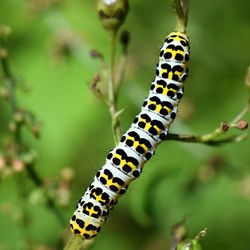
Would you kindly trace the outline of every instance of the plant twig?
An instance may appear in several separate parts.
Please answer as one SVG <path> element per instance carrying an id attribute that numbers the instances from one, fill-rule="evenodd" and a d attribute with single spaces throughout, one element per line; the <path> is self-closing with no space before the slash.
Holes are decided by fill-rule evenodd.
<path id="1" fill-rule="evenodd" d="M 130 40 L 130 35 L 128 31 L 126 30 L 122 32 L 120 39 L 120 43 L 122 47 L 122 55 L 120 60 L 119 75 L 118 73 L 117 84 L 115 94 L 115 100 L 117 101 L 118 99 L 121 87 L 122 86 L 124 81 L 125 73 L 126 68 L 128 59 L 128 47 Z"/>
<path id="2" fill-rule="evenodd" d="M 28 209 L 28 205 L 26 201 L 26 200 L 28 193 L 28 189 L 27 184 L 24 179 L 23 177 L 23 175 L 19 175 L 19 174 L 15 176 L 15 180 L 19 197 L 19 207 L 21 214 L 20 220 L 22 231 L 21 229 L 21 233 L 25 236 L 23 238 L 25 242 L 23 243 L 29 248 L 27 249 L 31 249 L 32 240 L 31 239 L 30 230 L 29 225 L 30 227 L 30 219 Z"/>
<path id="3" fill-rule="evenodd" d="M 181 32 L 185 32 L 187 26 L 188 16 L 189 4 L 189 0 L 174 0 L 173 3 L 173 7 L 176 14 L 176 30 Z"/>
<path id="4" fill-rule="evenodd" d="M 121 136 L 121 128 L 118 110 L 117 109 L 117 99 L 115 93 L 115 66 L 116 46 L 116 42 L 117 32 L 113 30 L 109 32 L 110 42 L 110 60 L 109 73 L 108 88 L 108 92 L 109 108 L 112 120 L 112 126 L 115 144 L 118 144 L 119 141 Z"/>
<path id="5" fill-rule="evenodd" d="M 172 140 L 184 142 L 193 143 L 199 143 L 208 145 L 213 146 L 218 146 L 225 143 L 239 142 L 243 141 L 247 138 L 247 134 L 240 135 L 236 136 L 230 136 L 226 138 L 218 140 L 209 138 L 208 140 L 206 137 L 193 135 L 175 134 L 173 134 L 169 133 L 166 139 L 168 140 Z"/>
<path id="6" fill-rule="evenodd" d="M 116 143 L 117 145 L 121 137 L 121 130 L 120 115 L 123 110 L 118 110 L 117 105 L 119 94 L 120 89 L 124 79 L 126 65 L 127 63 L 127 49 L 129 41 L 129 33 L 126 31 L 124 31 L 121 37 L 122 52 L 122 56 L 120 60 L 120 65 L 118 77 L 114 77 L 116 76 L 115 72 L 116 68 L 116 50 L 117 34 L 117 30 L 109 30 L 109 41 L 110 47 L 109 45 L 110 54 L 108 72 L 108 96 L 102 93 L 98 86 L 99 81 L 101 81 L 101 77 L 98 75 L 95 76 L 91 85 L 91 88 L 94 93 L 104 104 L 108 106 L 111 117 L 112 123 L 112 128 L 115 145 Z"/>
<path id="7" fill-rule="evenodd" d="M 232 120 L 230 123 L 231 124 L 235 124 L 239 122 L 248 112 L 250 108 L 250 98 L 249 96 L 247 103 L 238 115 L 235 115 L 237 116 L 233 119 Z"/>
<path id="8" fill-rule="evenodd" d="M 247 134 L 236 135 L 232 135 L 225 138 L 219 139 L 217 138 L 227 133 L 230 129 L 235 128 L 240 129 L 238 130 L 243 130 L 247 129 L 248 125 L 249 124 L 245 121 L 241 119 L 246 115 L 250 108 L 250 98 L 249 98 L 247 103 L 235 118 L 234 117 L 230 123 L 228 123 L 222 122 L 220 126 L 213 131 L 209 133 L 202 135 L 193 135 L 175 134 L 171 134 L 170 132 L 166 138 L 168 140 L 174 140 L 178 141 L 196 143 L 200 143 L 213 146 L 217 146 L 225 143 L 236 142 L 240 142 L 246 139 L 247 138 Z"/>
<path id="9" fill-rule="evenodd" d="M 64 248 L 64 250 L 83 250 L 87 249 L 92 245 L 94 241 L 93 239 L 89 240 L 84 240 L 79 236 L 74 235 L 73 233 L 72 235 L 71 233 L 70 238 L 67 242 Z"/>

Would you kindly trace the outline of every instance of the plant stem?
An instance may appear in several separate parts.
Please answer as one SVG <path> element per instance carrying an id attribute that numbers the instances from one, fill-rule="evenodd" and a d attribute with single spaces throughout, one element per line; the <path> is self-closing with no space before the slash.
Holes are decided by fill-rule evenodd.
<path id="1" fill-rule="evenodd" d="M 176 30 L 181 32 L 185 32 L 187 24 L 188 19 L 189 1 L 190 0 L 174 0 L 173 5 L 174 10 L 176 14 Z"/>
<path id="2" fill-rule="evenodd" d="M 169 133 L 166 139 L 167 140 L 172 140 L 184 142 L 193 143 L 199 143 L 208 145 L 213 146 L 217 146 L 225 143 L 236 142 L 240 142 L 246 139 L 247 138 L 247 134 L 231 136 L 227 137 L 228 138 L 218 139 L 216 141 L 215 137 L 217 137 L 217 134 L 215 133 L 208 134 L 199 136 L 195 135 L 174 134 Z"/>
<path id="3" fill-rule="evenodd" d="M 249 96 L 247 103 L 241 111 L 230 123 L 230 124 L 234 124 L 240 121 L 248 112 L 250 108 L 250 98 Z"/>
<path id="4" fill-rule="evenodd" d="M 31 235 L 30 234 L 30 221 L 28 207 L 27 201 L 26 201 L 28 193 L 28 188 L 22 174 L 19 174 L 15 175 L 15 181 L 17 186 L 17 190 L 19 195 L 19 206 L 21 213 L 21 217 L 20 221 L 22 230 L 21 231 L 22 235 L 24 235 L 23 239 L 25 240 L 24 245 L 28 248 L 26 249 L 31 249 L 32 239 Z"/>
<path id="5" fill-rule="evenodd" d="M 112 127 L 114 138 L 115 144 L 118 144 L 119 141 L 121 136 L 121 128 L 119 116 L 119 113 L 117 109 L 117 100 L 115 92 L 115 66 L 116 46 L 116 42 L 117 32 L 113 30 L 109 32 L 110 44 L 110 57 L 109 74 L 108 89 L 109 109 L 111 115 L 112 121 Z"/>
<path id="6" fill-rule="evenodd" d="M 73 234 L 72 234 L 70 239 L 67 242 L 66 247 L 65 245 L 64 250 L 80 250 L 83 243 L 83 240 L 79 237 Z"/>
<path id="7" fill-rule="evenodd" d="M 119 95 L 120 89 L 123 84 L 125 73 L 128 57 L 127 49 L 125 49 L 125 52 L 124 50 L 121 58 L 119 74 L 117 82 L 117 85 L 115 93 L 115 99 L 117 102 Z"/>
<path id="8" fill-rule="evenodd" d="M 71 234 L 70 238 L 67 242 L 67 243 L 64 248 L 63 250 L 82 250 L 87 249 L 92 245 L 94 241 L 93 239 L 89 240 L 84 240 L 79 236 L 72 234 Z"/>

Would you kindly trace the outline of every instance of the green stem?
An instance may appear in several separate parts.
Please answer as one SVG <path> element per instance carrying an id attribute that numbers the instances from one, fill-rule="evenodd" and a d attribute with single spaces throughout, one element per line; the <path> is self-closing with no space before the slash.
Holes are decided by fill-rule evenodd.
<path id="1" fill-rule="evenodd" d="M 119 77 L 117 83 L 117 87 L 115 93 L 115 100 L 118 100 L 118 98 L 121 86 L 123 85 L 124 77 L 125 77 L 125 73 L 128 57 L 127 48 L 123 53 L 121 60 L 120 65 Z"/>
<path id="2" fill-rule="evenodd" d="M 70 238 L 67 242 L 67 243 L 64 248 L 63 250 L 82 250 L 87 249 L 92 245 L 94 241 L 93 239 L 91 240 L 84 240 L 79 236 L 72 234 L 71 234 Z"/>
<path id="3" fill-rule="evenodd" d="M 213 133 L 199 136 L 193 135 L 173 134 L 169 133 L 166 139 L 167 140 L 172 140 L 184 142 L 189 143 L 199 143 L 208 145 L 213 146 L 217 146 L 225 143 L 236 142 L 240 142 L 246 139 L 248 134 L 230 136 L 226 138 L 221 139 L 217 139 L 215 138 L 219 135 L 217 133 Z"/>
<path id="4" fill-rule="evenodd" d="M 249 96 L 247 104 L 245 106 L 242 110 L 230 123 L 231 124 L 235 124 L 241 120 L 248 112 L 250 108 L 250 98 Z"/>
<path id="5" fill-rule="evenodd" d="M 112 127 L 114 138 L 115 144 L 118 144 L 119 141 L 121 136 L 121 129 L 119 115 L 117 108 L 117 99 L 115 93 L 115 64 L 116 46 L 116 42 L 117 32 L 115 31 L 110 31 L 109 35 L 110 39 L 110 56 L 109 75 L 108 88 L 109 104 L 109 108 L 112 119 Z"/>
<path id="6" fill-rule="evenodd" d="M 31 249 L 32 239 L 31 241 L 30 228 L 30 220 L 29 216 L 28 205 L 26 201 L 28 193 L 28 188 L 23 177 L 25 177 L 21 174 L 17 174 L 16 176 L 15 174 L 15 180 L 17 187 L 17 191 L 19 194 L 19 206 L 22 213 L 21 216 L 21 221 L 20 219 L 22 229 L 21 231 L 22 235 L 24 235 L 23 239 L 25 240 L 24 245 L 29 249 Z"/>
<path id="7" fill-rule="evenodd" d="M 65 247 L 64 246 L 64 250 L 80 250 L 81 248 L 81 247 L 83 240 L 79 237 L 76 236 L 72 234 L 71 236 L 72 236 L 68 241 Z"/>
<path id="8" fill-rule="evenodd" d="M 185 32 L 187 25 L 188 18 L 189 0 L 174 0 L 173 6 L 176 14 L 176 30 L 181 32 Z"/>

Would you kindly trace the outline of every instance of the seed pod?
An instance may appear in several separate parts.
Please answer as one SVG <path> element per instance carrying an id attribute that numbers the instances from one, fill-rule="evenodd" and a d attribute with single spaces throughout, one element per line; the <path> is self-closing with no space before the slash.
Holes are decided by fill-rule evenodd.
<path id="1" fill-rule="evenodd" d="M 99 0 L 98 3 L 97 8 L 98 14 L 104 27 L 108 30 L 111 31 L 117 31 L 119 28 L 123 23 L 126 17 L 129 10 L 129 7 L 128 0 Z"/>

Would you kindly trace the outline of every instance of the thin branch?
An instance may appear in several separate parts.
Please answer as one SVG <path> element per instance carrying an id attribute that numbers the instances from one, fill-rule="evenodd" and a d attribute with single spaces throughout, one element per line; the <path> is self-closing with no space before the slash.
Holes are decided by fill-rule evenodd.
<path id="1" fill-rule="evenodd" d="M 187 25 L 188 19 L 189 1 L 190 0 L 174 0 L 173 3 L 173 8 L 176 14 L 176 30 L 181 32 L 185 32 Z"/>
<path id="2" fill-rule="evenodd" d="M 119 141 L 121 136 L 121 128 L 119 116 L 120 112 L 117 109 L 117 102 L 115 96 L 115 70 L 115 66 L 116 46 L 116 42 L 117 32 L 113 30 L 109 32 L 110 40 L 110 62 L 109 71 L 108 92 L 109 108 L 112 120 L 112 126 L 115 144 L 118 144 Z"/>
<path id="3" fill-rule="evenodd" d="M 190 135 L 178 134 L 173 134 L 169 133 L 166 139 L 167 140 L 172 140 L 184 142 L 189 143 L 199 143 L 208 145 L 213 146 L 218 146 L 222 144 L 228 143 L 239 142 L 244 141 L 247 137 L 248 136 L 247 134 L 231 136 L 228 137 L 223 139 L 205 139 L 205 137 L 201 136 Z"/>
<path id="4" fill-rule="evenodd" d="M 233 119 L 232 120 L 230 123 L 231 124 L 235 124 L 239 122 L 248 112 L 250 108 L 250 98 L 249 96 L 247 103 L 240 113 Z"/>
<path id="5" fill-rule="evenodd" d="M 87 249 L 92 245 L 94 241 L 93 239 L 89 240 L 84 240 L 82 237 L 72 234 L 71 233 L 70 238 L 67 242 L 64 248 L 64 250 L 83 250 Z"/>
<path id="6" fill-rule="evenodd" d="M 22 175 L 17 174 L 16 176 L 15 174 L 15 180 L 17 187 L 17 191 L 19 195 L 19 208 L 21 212 L 21 216 L 20 221 L 22 230 L 21 231 L 22 235 L 24 235 L 23 240 L 25 241 L 24 244 L 27 245 L 28 249 L 31 249 L 32 240 L 30 233 L 30 219 L 28 209 L 28 205 L 26 201 L 28 193 L 28 187 L 26 182 Z"/>
<path id="7" fill-rule="evenodd" d="M 124 81 L 126 68 L 128 60 L 128 47 L 130 40 L 130 35 L 128 31 L 126 30 L 122 32 L 120 39 L 120 43 L 122 47 L 122 55 L 120 61 L 119 74 L 118 74 L 116 90 L 115 91 L 115 99 L 117 103 L 117 101 L 119 96 L 120 90 L 122 86 Z"/>
<path id="8" fill-rule="evenodd" d="M 193 135 L 175 134 L 171 134 L 171 133 L 167 135 L 166 140 L 174 140 L 183 142 L 198 143 L 204 144 L 212 146 L 217 146 L 222 144 L 236 142 L 240 142 L 246 139 L 248 135 L 246 134 L 238 135 L 234 135 L 226 137 L 227 138 L 218 139 L 218 137 L 222 136 L 227 133 L 230 129 L 235 128 L 240 130 L 244 130 L 247 129 L 248 125 L 247 121 L 242 120 L 243 118 L 248 112 L 250 108 L 250 98 L 249 98 L 246 105 L 243 108 L 230 123 L 228 123 L 222 122 L 220 126 L 213 131 L 209 133 L 202 135 Z"/>

